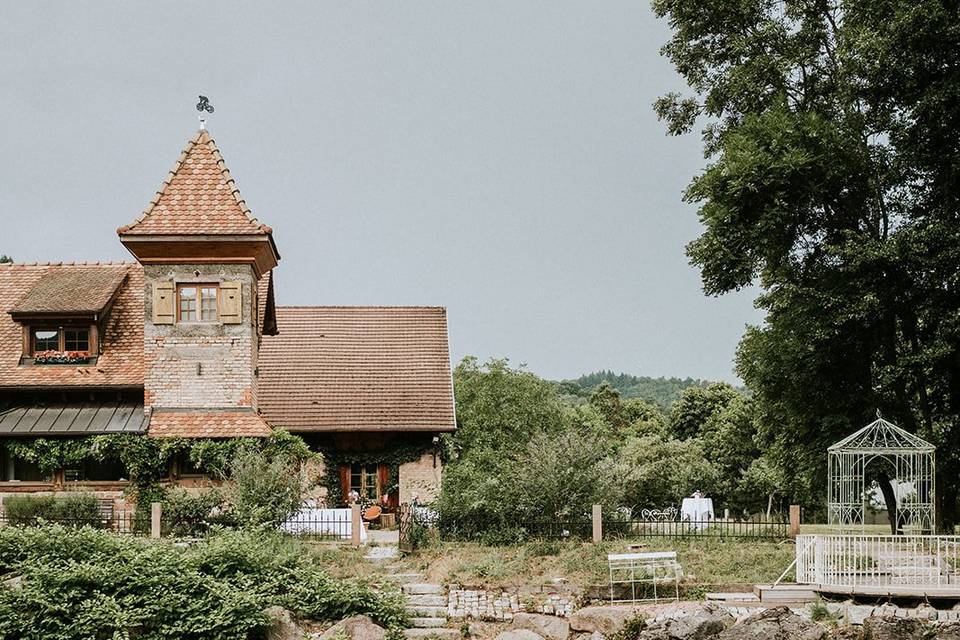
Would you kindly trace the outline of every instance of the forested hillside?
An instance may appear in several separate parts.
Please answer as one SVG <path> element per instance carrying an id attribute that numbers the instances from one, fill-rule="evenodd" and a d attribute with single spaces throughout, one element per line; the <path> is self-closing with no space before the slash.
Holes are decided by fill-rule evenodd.
<path id="1" fill-rule="evenodd" d="M 605 382 L 618 391 L 623 398 L 639 398 L 655 404 L 664 409 L 669 408 L 680 396 L 683 390 L 692 386 L 707 387 L 712 381 L 689 378 L 637 376 L 605 370 L 586 374 L 576 379 L 560 382 L 563 393 L 587 397 L 598 387 Z"/>

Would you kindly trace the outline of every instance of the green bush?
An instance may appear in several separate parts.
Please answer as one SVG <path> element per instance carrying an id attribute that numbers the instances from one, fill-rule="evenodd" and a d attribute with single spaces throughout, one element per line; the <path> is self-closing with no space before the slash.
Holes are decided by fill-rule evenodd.
<path id="1" fill-rule="evenodd" d="M 60 496 L 31 495 L 6 497 L 2 502 L 7 523 L 13 525 L 32 525 L 40 521 L 58 522 L 69 526 L 81 526 L 85 525 L 100 527 L 104 525 L 99 503 L 93 494 L 77 493 Z"/>
<path id="2" fill-rule="evenodd" d="M 234 518 L 226 511 L 222 493 L 216 489 L 205 490 L 197 493 L 192 493 L 182 489 L 175 489 L 168 492 L 164 498 L 162 523 L 165 529 L 164 534 L 176 537 L 196 537 L 207 534 L 213 527 L 234 525 Z"/>
<path id="3" fill-rule="evenodd" d="M 219 531 L 194 547 L 181 548 L 167 542 L 116 536 L 88 528 L 77 530 L 55 525 L 33 528 L 3 528 L 0 532 L 0 572 L 23 577 L 20 589 L 0 588 L 0 640 L 69 640 L 136 637 L 146 640 L 246 640 L 264 636 L 268 621 L 262 610 L 275 604 L 288 608 L 298 616 L 333 622 L 349 615 L 366 614 L 385 627 L 396 629 L 407 623 L 401 596 L 395 592 L 378 593 L 362 582 L 338 580 L 328 575 L 307 546 L 274 532 Z"/>
<path id="4" fill-rule="evenodd" d="M 241 449 L 231 461 L 229 478 L 223 489 L 225 501 L 239 526 L 278 525 L 301 508 L 303 491 L 297 459 L 282 453 L 275 455 L 252 449 Z"/>

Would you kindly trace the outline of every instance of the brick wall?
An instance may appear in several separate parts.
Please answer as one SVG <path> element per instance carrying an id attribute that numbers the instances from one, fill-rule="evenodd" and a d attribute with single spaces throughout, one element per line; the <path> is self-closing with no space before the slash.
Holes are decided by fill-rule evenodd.
<path id="1" fill-rule="evenodd" d="M 418 460 L 400 465 L 399 470 L 399 499 L 401 503 L 410 502 L 416 497 L 418 502 L 424 503 L 433 501 L 440 494 L 442 463 L 438 456 L 434 464 L 434 454 L 429 452 L 423 454 Z"/>
<path id="2" fill-rule="evenodd" d="M 247 265 L 146 265 L 145 270 L 145 322 L 144 339 L 145 361 L 145 405 L 162 407 L 211 408 L 242 406 L 255 407 L 255 385 L 254 370 L 256 366 L 257 342 L 253 269 Z M 153 324 L 152 293 L 154 282 L 172 282 L 177 283 L 214 283 L 234 281 L 242 283 L 243 322 L 237 324 Z"/>

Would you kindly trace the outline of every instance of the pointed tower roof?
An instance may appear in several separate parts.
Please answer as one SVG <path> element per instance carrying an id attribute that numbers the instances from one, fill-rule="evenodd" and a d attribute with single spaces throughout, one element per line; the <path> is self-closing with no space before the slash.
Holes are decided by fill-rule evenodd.
<path id="1" fill-rule="evenodd" d="M 200 130 L 190 140 L 159 189 L 141 216 L 134 222 L 118 229 L 118 234 L 155 235 L 172 235 L 205 234 L 209 235 L 270 234 L 273 229 L 254 218 L 242 197 L 214 141 L 206 130 Z"/>
<path id="2" fill-rule="evenodd" d="M 272 235 L 272 229 L 255 218 L 243 199 L 214 141 L 205 129 L 201 129 L 190 140 L 145 211 L 132 223 L 116 229 L 121 241 L 141 263 L 174 263 L 188 261 L 250 261 L 256 266 L 258 277 L 276 266 L 279 256 Z"/>

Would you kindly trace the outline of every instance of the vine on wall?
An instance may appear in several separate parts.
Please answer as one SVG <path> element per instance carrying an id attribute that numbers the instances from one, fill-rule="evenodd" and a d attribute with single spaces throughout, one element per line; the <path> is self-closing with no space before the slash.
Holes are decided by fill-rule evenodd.
<path id="1" fill-rule="evenodd" d="M 406 463 L 416 461 L 425 453 L 432 451 L 435 445 L 428 441 L 408 445 L 393 447 L 384 450 L 364 451 L 344 451 L 326 447 L 320 449 L 323 456 L 325 467 L 324 474 L 320 484 L 327 489 L 328 500 L 333 504 L 338 504 L 342 502 L 343 490 L 339 472 L 340 467 L 356 464 L 384 464 L 389 466 L 390 476 L 386 494 L 399 486 L 399 465 Z"/>
<path id="2" fill-rule="evenodd" d="M 132 434 L 116 434 L 58 438 L 27 438 L 7 439 L 4 444 L 12 456 L 38 465 L 43 473 L 48 474 L 56 470 L 76 466 L 87 462 L 120 461 L 131 478 L 126 493 L 140 504 L 163 500 L 165 490 L 161 481 L 168 476 L 171 464 L 175 457 L 186 454 L 192 464 L 202 471 L 214 477 L 224 477 L 235 454 L 245 448 L 257 448 L 270 455 L 289 455 L 292 459 L 302 462 L 316 456 L 301 438 L 282 430 L 275 430 L 266 438 L 198 439 L 176 438 L 155 438 Z"/>

